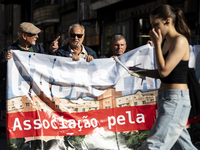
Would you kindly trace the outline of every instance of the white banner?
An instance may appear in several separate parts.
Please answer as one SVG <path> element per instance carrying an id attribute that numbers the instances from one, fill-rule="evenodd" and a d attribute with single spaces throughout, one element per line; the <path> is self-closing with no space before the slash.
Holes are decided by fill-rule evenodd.
<path id="1" fill-rule="evenodd" d="M 95 59 L 91 62 L 86 62 L 86 60 L 82 59 L 78 61 L 74 61 L 70 58 L 60 57 L 34 53 L 29 53 L 15 50 L 13 53 L 13 57 L 8 63 L 8 69 L 19 73 L 11 74 L 8 71 L 8 99 L 13 98 L 11 97 L 21 96 L 29 92 L 31 87 L 34 95 L 39 95 L 41 89 L 48 98 L 52 94 L 57 97 L 61 98 L 76 99 L 80 97 L 88 97 L 92 98 L 96 96 L 99 96 L 104 93 L 106 89 L 110 88 L 115 86 L 116 91 L 122 91 L 122 95 L 126 95 L 131 94 L 138 90 L 144 91 L 149 90 L 153 90 L 157 89 L 159 85 L 154 79 L 150 78 L 146 78 L 141 85 L 141 78 L 139 78 L 130 76 L 124 68 L 116 62 L 113 58 L 107 59 Z M 139 67 L 147 69 L 154 69 L 155 67 L 153 48 L 149 45 L 145 45 L 120 56 L 119 58 L 125 65 L 130 66 L 141 64 Z M 49 84 L 53 85 L 49 91 Z M 29 84 L 33 81 L 33 85 Z M 12 88 L 17 87 L 19 88 Z"/>
<path id="2" fill-rule="evenodd" d="M 146 80 L 130 75 L 123 67 L 112 58 L 106 59 L 97 59 L 87 62 L 84 58 L 78 61 L 74 61 L 70 58 L 46 55 L 13 50 L 13 58 L 8 61 L 7 92 L 7 127 L 8 147 L 22 149 L 45 149 L 50 148 L 58 149 L 61 147 L 71 149 L 124 149 L 139 148 L 147 135 L 149 130 L 155 122 L 156 116 L 156 93 L 161 81 L 146 77 Z M 146 69 L 156 69 L 155 62 L 154 49 L 149 45 L 145 45 L 119 56 L 119 60 L 126 66 L 133 66 L 138 65 L 138 67 Z M 190 46 L 191 55 L 190 55 L 189 67 L 195 67 L 197 76 L 199 81 L 200 75 L 200 46 Z M 135 143 L 134 139 L 140 141 L 133 145 L 129 143 Z"/>

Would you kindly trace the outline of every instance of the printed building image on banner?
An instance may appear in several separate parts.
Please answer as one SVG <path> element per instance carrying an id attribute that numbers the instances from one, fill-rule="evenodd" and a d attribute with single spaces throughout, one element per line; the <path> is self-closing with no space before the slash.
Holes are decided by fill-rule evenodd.
<path id="1" fill-rule="evenodd" d="M 156 99 L 160 81 L 148 77 L 144 80 L 135 76 L 131 76 L 121 65 L 112 58 L 108 59 L 98 59 L 91 62 L 86 62 L 83 58 L 79 61 L 74 61 L 70 58 L 59 57 L 18 51 L 13 49 L 13 57 L 8 63 L 7 102 L 7 126 L 8 148 L 24 150 L 31 149 L 42 149 L 40 150 L 54 149 L 58 150 L 65 149 L 138 149 L 146 138 L 156 119 L 157 108 L 156 103 Z M 153 47 L 145 45 L 121 55 L 118 59 L 126 66 L 132 66 L 140 64 L 140 67 L 146 69 L 156 69 Z M 189 64 L 194 67 L 195 61 Z M 198 54 L 193 51 L 194 57 Z"/>
<path id="2" fill-rule="evenodd" d="M 36 96 L 31 96 L 31 98 L 27 95 L 21 97 L 15 98 L 8 100 L 7 105 L 8 109 L 8 113 L 14 113 L 27 112 L 34 111 L 32 112 L 39 111 L 44 112 L 50 114 L 54 112 L 54 111 L 59 112 L 70 112 L 76 116 L 75 112 L 82 112 L 93 111 L 101 109 L 105 109 L 121 107 L 151 105 L 155 105 L 156 101 L 156 91 L 152 91 L 141 93 L 143 92 L 139 91 L 135 94 L 121 97 L 121 92 L 116 92 L 115 89 L 109 89 L 103 94 L 96 99 L 98 100 L 88 100 L 78 99 L 79 102 L 77 104 L 77 100 L 71 100 L 54 98 L 54 103 L 51 98 L 45 98 L 44 95 Z M 36 137 L 24 137 L 23 139 L 24 143 L 19 144 L 23 144 L 22 149 L 27 149 L 27 146 L 30 147 L 30 141 L 33 142 L 39 140 L 45 141 L 46 148 L 50 143 L 51 147 L 58 141 L 64 141 L 56 146 L 62 145 L 65 147 L 64 143 L 68 142 L 72 139 L 74 139 L 69 136 L 38 136 Z M 112 143 L 114 145 L 110 145 L 110 149 L 118 146 L 115 140 L 114 144 L 112 141 L 116 138 L 114 132 L 107 135 L 103 128 L 101 128 L 97 132 L 103 132 L 104 137 L 102 142 L 104 142 L 106 147 L 102 147 L 102 143 L 100 142 L 98 147 L 103 149 L 108 148 L 108 143 Z M 89 144 L 91 149 L 98 145 L 97 140 L 102 137 L 102 135 L 99 137 L 88 134 L 90 135 L 82 136 L 78 137 L 85 140 L 86 148 Z M 22 126 L 25 123 L 21 124 L 21 120 L 15 120 L 15 128 L 21 128 L 23 132 Z M 121 138 L 126 138 L 124 137 L 133 135 L 125 132 L 120 134 L 118 133 Z M 74 142 L 80 146 L 77 147 L 81 147 L 82 141 L 75 140 Z M 48 129 L 48 124 L 46 120 L 43 125 Z M 29 121 L 25 124 L 28 128 Z M 39 126 L 37 121 L 35 127 Z M 121 144 L 121 146 L 125 146 L 125 143 Z M 34 148 L 35 148 L 35 144 L 31 144 Z M 74 147 L 72 144 L 68 146 Z M 137 130 L 136 134 L 139 135 Z M 109 136 L 111 141 L 108 140 Z M 40 115 L 46 115 L 41 113 Z M 110 126 L 114 126 L 112 123 Z M 27 114 L 27 118 L 28 117 L 29 114 Z M 36 143 L 40 143 L 39 141 Z M 18 139 L 22 140 L 21 138 Z M 25 119 L 23 120 L 29 120 Z"/>

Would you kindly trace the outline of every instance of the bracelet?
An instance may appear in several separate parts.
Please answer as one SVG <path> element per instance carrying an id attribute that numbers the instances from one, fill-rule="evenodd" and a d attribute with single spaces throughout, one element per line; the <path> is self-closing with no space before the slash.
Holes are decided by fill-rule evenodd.
<path id="1" fill-rule="evenodd" d="M 156 43 L 156 45 L 160 45 L 160 43 Z"/>

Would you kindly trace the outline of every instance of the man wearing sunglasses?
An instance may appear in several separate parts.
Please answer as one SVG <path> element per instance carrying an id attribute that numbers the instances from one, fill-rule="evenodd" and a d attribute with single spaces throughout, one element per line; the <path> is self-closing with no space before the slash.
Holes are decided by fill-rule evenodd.
<path id="1" fill-rule="evenodd" d="M 24 23 L 21 23 L 18 29 L 18 40 L 7 48 L 2 51 L 0 55 L 0 71 L 1 69 L 0 76 L 0 99 L 3 104 L 6 100 L 6 81 L 5 81 L 7 74 L 6 76 L 7 70 L 7 62 L 11 57 L 12 59 L 12 54 L 11 50 L 19 50 L 23 51 L 41 53 L 45 53 L 44 49 L 38 44 L 36 44 L 36 41 L 38 37 L 38 32 L 39 34 L 41 30 L 31 23 L 27 22 L 22 22 Z"/>
<path id="2" fill-rule="evenodd" d="M 17 42 L 16 42 L 11 45 L 6 49 L 4 49 L 0 55 L 0 63 L 7 64 L 5 63 L 9 60 L 8 59 L 12 58 L 12 52 L 9 50 L 18 50 L 30 52 L 43 53 L 45 53 L 44 49 L 38 44 L 36 44 L 36 40 L 38 39 L 38 35 L 41 31 L 41 30 L 31 23 L 27 22 L 22 22 L 24 23 L 21 23 L 18 29 L 18 38 Z"/>
<path id="3" fill-rule="evenodd" d="M 0 57 L 0 71 L 1 69 L 0 76 L 0 102 L 6 105 L 6 85 L 7 67 L 7 62 L 11 57 L 12 59 L 12 54 L 11 50 L 17 50 L 30 52 L 41 53 L 45 53 L 45 52 L 42 46 L 38 44 L 36 44 L 36 40 L 38 39 L 38 35 L 41 31 L 41 30 L 31 23 L 27 22 L 22 22 L 24 23 L 21 23 L 18 29 L 18 40 L 14 43 L 9 46 L 1 52 Z M 4 128 L 3 130 L 5 130 Z"/>
<path id="4" fill-rule="evenodd" d="M 79 24 L 73 24 L 73 25 L 69 27 L 69 42 L 67 44 L 60 48 L 56 50 L 57 49 L 53 49 L 53 50 L 50 48 L 51 53 L 58 56 L 70 57 L 77 61 L 81 58 L 85 58 L 88 62 L 92 61 L 92 60 L 97 58 L 96 52 L 90 48 L 82 44 L 82 43 L 84 39 L 85 34 L 85 30 L 84 26 L 83 26 Z M 57 45 L 57 42 L 55 42 L 55 45 Z"/>

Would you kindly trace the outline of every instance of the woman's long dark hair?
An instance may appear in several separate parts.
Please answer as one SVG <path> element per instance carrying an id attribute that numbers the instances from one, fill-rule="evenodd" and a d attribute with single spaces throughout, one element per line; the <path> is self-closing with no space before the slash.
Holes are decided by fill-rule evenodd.
<path id="1" fill-rule="evenodd" d="M 157 17 L 155 18 L 160 18 L 164 20 L 166 20 L 168 18 L 172 18 L 175 28 L 177 31 L 178 32 L 186 37 L 188 41 L 190 41 L 191 33 L 191 32 L 188 26 L 186 25 L 184 15 L 182 10 L 178 8 L 176 9 L 175 10 L 172 6 L 168 5 L 161 5 L 157 7 L 149 14 L 152 16 Z"/>

